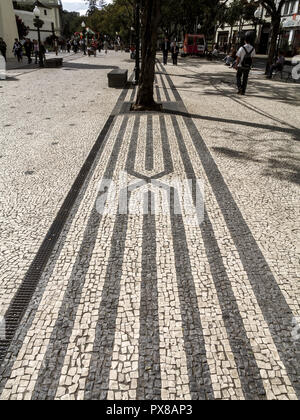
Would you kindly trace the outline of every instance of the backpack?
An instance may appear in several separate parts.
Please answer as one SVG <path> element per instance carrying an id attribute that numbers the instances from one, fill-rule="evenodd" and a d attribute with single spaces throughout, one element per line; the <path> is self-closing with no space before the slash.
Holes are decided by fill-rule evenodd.
<path id="1" fill-rule="evenodd" d="M 252 59 L 251 54 L 253 53 L 254 49 L 254 47 L 248 52 L 246 48 L 243 45 L 243 48 L 245 52 L 245 56 L 241 64 L 242 67 L 246 69 L 250 69 L 252 65 Z"/>

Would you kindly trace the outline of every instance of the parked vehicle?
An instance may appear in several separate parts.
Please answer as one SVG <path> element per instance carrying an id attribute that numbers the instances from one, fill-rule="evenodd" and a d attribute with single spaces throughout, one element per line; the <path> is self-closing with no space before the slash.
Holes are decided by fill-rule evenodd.
<path id="1" fill-rule="evenodd" d="M 183 54 L 186 55 L 204 55 L 205 53 L 206 46 L 205 37 L 203 34 L 186 34 L 185 37 L 183 49 Z"/>

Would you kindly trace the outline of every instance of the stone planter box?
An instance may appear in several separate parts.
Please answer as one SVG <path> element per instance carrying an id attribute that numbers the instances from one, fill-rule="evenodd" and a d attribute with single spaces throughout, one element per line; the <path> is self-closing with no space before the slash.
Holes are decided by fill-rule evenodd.
<path id="1" fill-rule="evenodd" d="M 114 88 L 122 88 L 126 85 L 128 77 L 128 70 L 119 69 L 115 69 L 108 73 L 108 86 Z"/>
<path id="2" fill-rule="evenodd" d="M 44 65 L 45 68 L 54 68 L 61 67 L 63 64 L 63 58 L 53 58 L 45 60 Z"/>

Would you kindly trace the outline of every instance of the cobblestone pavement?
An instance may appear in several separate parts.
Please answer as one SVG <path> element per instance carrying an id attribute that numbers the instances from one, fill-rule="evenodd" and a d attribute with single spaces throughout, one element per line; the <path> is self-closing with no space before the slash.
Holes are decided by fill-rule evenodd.
<path id="1" fill-rule="evenodd" d="M 122 92 L 105 88 L 107 71 L 116 66 L 133 70 L 132 64 L 124 55 L 112 53 L 107 56 L 101 55 L 91 64 L 88 58 L 77 58 L 62 69 L 30 73 L 0 84 L 7 111 L 1 118 L 4 128 L 1 138 L 1 234 L 1 309 L 6 321 L 6 335 L 0 342 L 0 399 L 9 399 L 172 399 L 300 399 L 300 313 L 298 256 L 299 224 L 298 188 L 299 180 L 299 93 L 292 86 L 265 82 L 252 74 L 248 96 L 242 98 L 235 95 L 233 72 L 219 64 L 186 60 L 176 67 L 157 64 L 155 97 L 164 104 L 164 113 L 131 113 L 129 109 L 137 90 L 125 88 Z M 10 99 L 21 91 L 22 106 Z M 106 180 L 113 180 L 116 188 L 107 188 Z M 130 186 L 127 196 L 122 195 L 128 181 Z M 204 207 L 197 201 L 204 196 Z M 124 202 L 131 211 L 124 211 Z"/>

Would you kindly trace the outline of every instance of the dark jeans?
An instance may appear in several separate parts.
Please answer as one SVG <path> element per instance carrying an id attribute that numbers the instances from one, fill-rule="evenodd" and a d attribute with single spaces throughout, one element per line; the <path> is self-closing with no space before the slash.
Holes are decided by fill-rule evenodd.
<path id="1" fill-rule="evenodd" d="M 281 71 L 283 70 L 283 66 L 280 64 L 275 64 L 271 65 L 268 76 L 270 77 L 268 78 L 272 78 L 273 72 L 274 70 Z"/>
<path id="2" fill-rule="evenodd" d="M 163 51 L 163 63 L 166 64 L 167 64 L 168 58 L 168 51 Z"/>
<path id="3" fill-rule="evenodd" d="M 176 53 L 177 54 L 172 54 L 173 64 L 176 65 L 177 65 L 178 58 L 178 54 Z"/>
<path id="4" fill-rule="evenodd" d="M 32 60 L 31 56 L 31 52 L 26 52 L 26 55 L 28 60 L 28 64 L 31 64 Z"/>
<path id="5" fill-rule="evenodd" d="M 237 73 L 237 85 L 238 89 L 244 93 L 246 92 L 247 85 L 249 73 L 251 71 L 248 69 L 238 68 Z"/>

